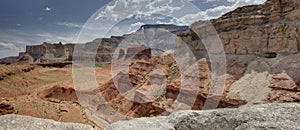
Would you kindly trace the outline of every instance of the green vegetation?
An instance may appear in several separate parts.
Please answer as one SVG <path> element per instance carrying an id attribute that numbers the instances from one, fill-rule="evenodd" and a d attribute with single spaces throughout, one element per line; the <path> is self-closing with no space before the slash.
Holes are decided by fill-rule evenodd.
<path id="1" fill-rule="evenodd" d="M 94 64 L 85 64 L 86 67 L 90 67 L 93 68 L 96 67 L 94 68 L 101 67 L 105 67 L 107 65 L 104 63 L 96 63 Z"/>
<path id="2" fill-rule="evenodd" d="M 107 65 L 104 63 L 97 63 L 96 62 L 95 67 L 105 67 Z"/>

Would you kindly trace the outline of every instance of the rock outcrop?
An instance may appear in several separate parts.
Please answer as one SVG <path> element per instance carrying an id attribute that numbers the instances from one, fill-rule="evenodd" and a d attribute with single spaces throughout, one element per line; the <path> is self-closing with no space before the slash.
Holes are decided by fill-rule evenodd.
<path id="1" fill-rule="evenodd" d="M 10 101 L 9 103 L 9 100 L 5 99 L 0 99 L 0 115 L 12 114 L 16 114 L 17 112 L 12 105 Z"/>
<path id="2" fill-rule="evenodd" d="M 258 130 L 267 129 L 300 129 L 300 125 L 299 124 L 300 120 L 299 112 L 300 108 L 300 104 L 292 104 L 271 104 L 257 105 L 249 107 L 243 107 L 236 109 L 223 109 L 203 111 L 181 111 L 174 113 L 167 117 L 144 118 L 127 121 L 122 121 L 115 123 L 111 125 L 106 128 L 108 130 L 133 130 L 142 128 L 145 130 L 153 130 L 157 129 L 164 130 L 200 130 L 215 129 L 219 130 L 223 129 L 230 130 L 247 130 L 260 129 Z"/>
<path id="3" fill-rule="evenodd" d="M 134 59 L 141 59 L 148 60 L 150 59 L 152 55 L 151 48 L 149 48 L 145 46 L 135 46 L 128 48 L 125 54 L 124 53 L 125 59 L 131 58 L 132 57 Z M 122 58 L 120 54 L 119 57 L 120 58 Z"/>
<path id="4" fill-rule="evenodd" d="M 70 44 L 63 45 L 62 43 L 54 44 L 46 43 L 41 44 L 43 45 L 27 46 L 26 49 L 26 54 L 28 54 L 32 57 L 35 62 L 50 62 L 65 61 L 69 59 L 71 59 L 73 52 L 74 45 Z"/>
<path id="5" fill-rule="evenodd" d="M 175 61 L 171 54 L 164 54 L 164 55 L 153 57 L 148 60 L 140 59 L 142 60 L 134 59 L 130 64 L 128 73 L 121 71 L 112 79 L 99 87 L 101 94 L 107 103 L 117 112 L 129 117 L 151 117 L 161 115 L 168 115 L 173 107 L 174 101 L 184 106 L 189 106 L 194 110 L 202 110 L 204 104 L 210 95 L 208 91 L 212 80 L 211 78 L 211 74 L 208 62 L 204 58 L 195 63 L 201 73 L 198 75 L 191 73 L 181 73 L 178 65 Z M 226 87 L 223 95 L 212 95 L 220 98 L 218 108 L 237 107 L 245 104 L 248 102 L 238 99 L 225 98 L 230 85 L 235 81 L 232 75 L 231 78 L 227 78 Z M 115 112 L 104 115 L 107 113 L 101 113 L 101 109 L 104 105 L 95 101 L 87 106 L 95 106 L 94 112 L 99 112 L 103 119 L 109 123 L 114 122 L 112 115 L 117 114 Z M 192 92 L 193 90 L 187 88 L 183 89 L 181 88 L 182 80 L 190 81 L 193 78 L 199 78 L 200 82 L 196 86 L 200 87 L 198 92 Z M 189 101 L 188 98 L 194 94 L 195 102 Z M 235 76 L 240 75 L 237 71 Z M 119 69 L 124 67 L 115 67 Z M 124 61 L 120 63 L 127 62 Z"/>
<path id="6" fill-rule="evenodd" d="M 227 97 L 233 99 L 238 99 L 247 101 L 249 105 L 251 104 L 271 102 L 299 102 L 300 96 L 299 72 L 299 60 L 300 53 L 292 55 L 284 56 L 279 56 L 275 58 L 271 59 L 265 58 L 259 58 L 255 56 L 227 56 L 227 60 L 229 64 L 227 68 L 235 69 L 237 71 L 244 70 L 241 77 L 236 74 L 230 72 L 230 69 L 228 69 L 228 73 L 238 76 L 230 87 L 228 91 Z M 239 67 L 240 68 L 233 67 L 232 65 Z"/>
<path id="7" fill-rule="evenodd" d="M 15 115 L 3 115 L 5 116 L 0 116 L 0 130 L 23 130 L 27 129 L 34 130 L 51 129 L 52 130 L 94 130 L 96 129 L 91 126 L 81 124 L 69 123 L 57 122 L 52 120 L 35 118 L 34 117 Z"/>
<path id="8" fill-rule="evenodd" d="M 108 82 L 100 86 L 100 90 L 106 102 L 115 110 L 129 117 L 150 117 L 160 115 L 163 113 L 168 114 L 168 110 L 171 108 L 175 101 L 188 105 L 190 103 L 185 100 L 178 99 L 179 94 L 184 97 L 189 97 L 193 96 L 193 90 L 184 89 L 181 85 L 183 80 L 190 81 L 190 77 L 200 78 L 199 89 L 197 93 L 196 100 L 191 106 L 193 110 L 202 110 L 205 102 L 208 98 L 210 88 L 210 84 L 212 84 L 212 74 L 209 61 L 204 58 L 197 61 L 198 68 L 200 72 L 198 76 L 186 73 L 181 73 L 178 64 L 176 63 L 171 55 L 162 55 L 160 56 L 154 57 L 149 60 L 133 60 L 129 68 L 129 73 L 121 73 L 119 74 Z M 280 56 L 274 59 L 262 58 L 252 55 L 247 56 L 241 55 L 228 55 L 226 59 L 228 61 L 227 70 L 225 77 L 225 83 L 224 90 L 222 95 L 213 95 L 221 98 L 216 108 L 238 107 L 242 105 L 249 105 L 265 103 L 292 102 L 299 102 L 300 96 L 297 71 L 300 61 L 297 60 L 300 54 L 290 56 Z M 134 96 L 125 93 L 127 92 L 131 92 L 134 90 Z M 104 120 L 112 121 L 109 116 Z"/>
<path id="9" fill-rule="evenodd" d="M 78 101 L 75 89 L 71 88 L 68 88 L 59 86 L 55 86 L 51 88 L 38 93 L 38 97 L 44 99 L 48 100 L 52 101 L 50 100 L 67 101 L 74 102 L 74 103 L 78 102 Z"/>
<path id="10" fill-rule="evenodd" d="M 232 54 L 243 55 L 250 54 L 259 55 L 265 57 L 276 57 L 277 54 L 294 54 L 299 52 L 299 38 L 300 34 L 299 29 L 299 24 L 300 2 L 296 0 L 269 0 L 261 5 L 252 5 L 239 8 L 233 11 L 228 13 L 217 19 L 211 20 L 212 26 L 214 26 L 219 36 L 222 41 L 226 54 Z M 197 35 L 198 30 L 205 29 L 207 25 L 204 24 L 207 23 L 203 21 L 199 21 L 191 25 L 192 32 L 184 33 L 180 34 L 184 41 L 191 46 L 195 53 L 202 51 L 206 51 L 202 41 Z"/>

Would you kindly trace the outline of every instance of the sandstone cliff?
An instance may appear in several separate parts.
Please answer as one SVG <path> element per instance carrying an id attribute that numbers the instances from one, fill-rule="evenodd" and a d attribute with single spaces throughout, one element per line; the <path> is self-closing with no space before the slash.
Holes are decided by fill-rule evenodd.
<path id="1" fill-rule="evenodd" d="M 267 57 L 273 57 L 277 54 L 294 54 L 299 52 L 299 38 L 300 34 L 299 29 L 299 24 L 300 2 L 297 0 L 267 0 L 264 4 L 260 5 L 252 5 L 239 8 L 233 11 L 228 13 L 217 19 L 211 20 L 211 21 L 223 43 L 226 54 L 234 54 L 241 55 L 252 54 L 259 55 Z M 184 33 L 180 34 L 184 41 L 188 43 L 194 51 L 196 53 L 200 51 L 205 51 L 205 47 L 203 46 L 203 42 L 199 38 L 195 32 L 198 30 L 205 29 L 205 21 L 200 21 L 191 25 L 192 32 Z"/>
<path id="2" fill-rule="evenodd" d="M 73 51 L 73 49 L 74 45 L 70 44 L 63 45 L 62 43 L 55 44 L 45 43 L 41 44 L 43 45 L 27 46 L 26 49 L 26 54 L 28 54 L 33 58 L 34 62 L 50 62 L 61 61 L 65 61 L 71 58 Z"/>

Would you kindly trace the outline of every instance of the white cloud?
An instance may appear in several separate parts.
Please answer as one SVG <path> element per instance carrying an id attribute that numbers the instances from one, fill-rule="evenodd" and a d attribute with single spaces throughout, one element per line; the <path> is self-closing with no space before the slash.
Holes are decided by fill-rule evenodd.
<path id="1" fill-rule="evenodd" d="M 129 29 L 130 33 L 131 33 L 135 31 L 136 31 L 136 29 L 141 27 L 142 26 L 146 24 L 142 22 L 137 22 L 135 23 L 134 23 L 130 25 L 132 27 Z"/>
<path id="2" fill-rule="evenodd" d="M 141 22 L 137 22 L 132 24 L 131 23 L 131 27 L 139 27 L 146 24 Z"/>
<path id="3" fill-rule="evenodd" d="M 172 20 L 171 24 L 178 24 L 176 19 L 186 14 L 198 12 L 199 9 L 191 3 L 186 0 L 115 0 L 108 5 L 99 10 L 92 16 L 84 26 L 84 27 L 81 31 L 80 35 L 78 39 L 78 42 L 86 41 L 92 39 L 102 37 L 109 37 L 113 35 L 121 35 L 129 33 L 139 28 L 138 25 L 142 23 L 149 24 L 154 24 L 158 21 L 164 22 L 168 22 L 168 20 Z M 120 26 L 122 27 L 115 27 Z M 140 21 L 140 23 L 137 22 Z"/>
<path id="4" fill-rule="evenodd" d="M 51 11 L 53 9 L 49 7 L 46 7 L 42 10 L 47 11 Z"/>
<path id="5" fill-rule="evenodd" d="M 182 23 L 187 24 L 187 25 L 199 20 L 206 20 L 220 17 L 222 15 L 239 7 L 247 5 L 261 4 L 267 0 L 226 0 L 232 4 L 228 6 L 223 5 L 219 6 L 214 6 L 211 8 L 203 11 L 197 10 L 190 8 L 186 8 L 186 5 L 193 3 L 189 3 L 196 0 L 138 0 L 117 0 L 113 3 L 112 3 L 103 9 L 102 11 L 98 12 L 96 19 L 101 19 L 105 18 L 112 21 L 116 21 L 131 17 L 136 16 L 136 18 L 144 20 L 150 17 L 151 18 L 153 14 L 171 15 L 175 16 L 181 12 L 187 11 L 186 12 L 184 15 L 174 18 L 178 20 L 173 20 L 173 24 L 177 24 Z M 203 3 L 209 2 L 218 1 L 216 0 L 207 0 Z M 189 12 L 188 10 L 193 10 Z"/>
<path id="6" fill-rule="evenodd" d="M 19 50 L 15 45 L 11 43 L 1 42 L 0 43 L 0 48 L 2 46 L 3 47 L 10 50 Z"/>
<path id="7" fill-rule="evenodd" d="M 232 11 L 237 8 L 240 7 L 247 5 L 261 4 L 265 2 L 267 0 L 227 0 L 228 2 L 232 2 L 233 4 L 229 6 L 218 6 L 208 9 L 204 11 L 201 11 L 197 13 L 193 14 L 188 14 L 178 19 L 178 21 L 184 23 L 191 24 L 196 21 L 203 20 L 207 20 L 217 18 L 226 13 Z M 212 0 L 207 0 L 210 1 Z"/>
<path id="8" fill-rule="evenodd" d="M 57 24 L 57 25 L 69 27 L 74 28 L 82 28 L 83 26 L 83 25 L 69 22 L 59 22 L 55 24 Z"/>
<path id="9" fill-rule="evenodd" d="M 207 0 L 206 3 L 210 2 L 214 2 L 218 0 Z"/>
<path id="10" fill-rule="evenodd" d="M 105 9 L 98 13 L 98 15 L 96 19 L 102 18 L 106 18 L 110 20 L 117 21 L 126 18 L 130 18 L 134 16 L 135 15 L 139 18 L 145 18 L 154 14 L 164 14 L 168 15 L 173 13 L 176 11 L 180 10 L 183 6 L 183 1 L 184 0 L 151 0 L 153 1 L 147 0 L 118 0 L 114 3 L 112 3 L 105 8 Z M 182 3 L 182 4 L 174 4 L 176 3 Z M 179 6 L 174 6 L 176 5 L 181 5 Z"/>
<path id="11" fill-rule="evenodd" d="M 223 14 L 233 10 L 244 5 L 257 4 L 261 4 L 266 0 L 226 0 L 229 2 L 229 6 L 224 5 L 220 6 L 213 6 L 206 10 L 201 10 L 196 6 L 192 2 L 196 0 L 116 0 L 104 7 L 94 14 L 83 27 L 77 40 L 79 42 L 84 42 L 89 41 L 96 38 L 103 37 L 109 37 L 113 35 L 121 35 L 129 33 L 139 28 L 138 26 L 145 24 L 168 24 L 185 25 L 189 25 L 197 21 L 202 20 L 206 20 L 219 17 Z M 203 0 L 203 3 L 210 1 L 215 1 L 213 0 Z M 123 20 L 128 21 L 120 24 Z"/>
<path id="12" fill-rule="evenodd" d="M 22 51 L 22 49 L 17 47 L 12 43 L 2 42 L 0 42 L 0 58 L 3 58 L 9 56 L 17 56 L 20 51 Z"/>
<path id="13" fill-rule="evenodd" d="M 229 2 L 235 3 L 233 5 L 237 7 L 248 5 L 250 5 L 261 4 L 265 2 L 267 0 L 226 0 Z"/>

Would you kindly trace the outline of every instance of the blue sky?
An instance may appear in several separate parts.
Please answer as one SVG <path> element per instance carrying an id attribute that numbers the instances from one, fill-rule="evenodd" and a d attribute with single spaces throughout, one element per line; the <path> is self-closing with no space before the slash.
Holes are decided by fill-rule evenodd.
<path id="1" fill-rule="evenodd" d="M 13 55 L 17 55 L 19 51 L 24 51 L 26 45 L 33 45 L 40 44 L 43 42 L 57 43 L 58 42 L 68 43 L 75 42 L 82 29 L 95 26 L 96 25 L 90 26 L 92 22 L 91 20 L 93 16 L 98 18 L 98 26 L 104 27 L 111 22 L 121 18 L 125 19 L 118 28 L 118 31 L 112 31 L 104 36 L 120 35 L 134 31 L 140 26 L 144 24 L 154 24 L 158 23 L 183 24 L 189 25 L 195 21 L 200 20 L 215 18 L 238 7 L 245 5 L 262 3 L 266 0 L 146 0 L 115 0 L 117 1 L 109 0 L 0 0 L 0 57 L 4 57 Z M 158 14 L 167 12 L 177 17 L 176 18 L 166 17 L 160 20 L 154 19 L 143 19 L 143 15 L 147 15 L 147 17 L 151 17 L 158 13 Z M 133 5 L 142 6 L 146 6 L 150 8 L 150 10 L 143 7 L 136 11 L 137 10 L 129 12 L 129 8 L 136 7 Z M 92 41 L 95 37 L 103 35 L 97 35 L 93 37 L 87 37 L 80 42 Z M 187 2 L 199 9 L 190 10 L 189 4 L 186 4 Z M 183 7 L 182 1 L 185 1 L 184 5 L 188 6 Z M 167 8 L 163 8 L 165 4 L 169 6 Z M 147 2 L 141 5 L 141 1 Z M 104 6 L 111 2 L 110 6 Z M 108 21 L 100 22 L 104 19 Z M 134 14 L 127 15 L 132 12 Z"/>

